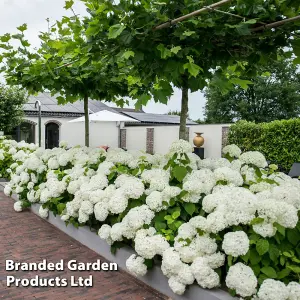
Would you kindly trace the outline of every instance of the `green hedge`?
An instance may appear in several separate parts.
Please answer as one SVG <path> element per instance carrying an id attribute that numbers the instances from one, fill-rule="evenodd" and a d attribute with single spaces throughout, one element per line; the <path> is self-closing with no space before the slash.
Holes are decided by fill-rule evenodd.
<path id="1" fill-rule="evenodd" d="M 289 171 L 294 162 L 300 162 L 300 118 L 285 120 L 278 120 L 268 123 L 256 123 L 244 121 L 240 121 L 230 127 L 228 140 L 230 144 L 236 144 L 244 151 L 252 151 L 256 150 L 262 152 L 268 160 L 281 166 L 285 171 Z"/>

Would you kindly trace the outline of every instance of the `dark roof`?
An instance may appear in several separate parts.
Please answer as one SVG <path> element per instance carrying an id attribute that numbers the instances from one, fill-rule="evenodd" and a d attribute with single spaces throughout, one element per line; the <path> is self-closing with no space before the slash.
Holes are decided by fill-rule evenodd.
<path id="1" fill-rule="evenodd" d="M 113 108 L 115 111 L 124 113 L 129 112 L 135 112 L 146 113 L 141 109 L 137 110 L 134 108 L 117 108 L 113 107 Z"/>
<path id="2" fill-rule="evenodd" d="M 123 114 L 128 115 L 128 116 L 140 121 L 139 125 L 143 125 L 140 123 L 157 124 L 180 124 L 180 116 L 174 115 L 169 115 L 155 114 L 149 113 L 129 112 L 123 112 Z M 197 123 L 190 120 L 187 120 L 187 125 L 196 125 Z"/>
<path id="3" fill-rule="evenodd" d="M 50 93 L 44 92 L 46 93 L 41 93 L 36 96 L 30 96 L 28 103 L 23 106 L 24 112 L 25 110 L 26 115 L 37 115 L 37 109 L 35 109 L 35 104 L 36 100 L 40 101 L 42 105 L 41 107 L 42 115 L 47 116 L 45 115 L 54 116 L 67 116 L 71 117 L 75 116 L 80 116 L 84 115 L 84 105 L 83 101 L 77 101 L 73 103 L 68 103 L 64 105 L 60 105 L 58 104 L 55 96 L 52 97 Z M 90 112 L 97 112 L 102 110 L 106 110 L 115 111 L 100 101 L 94 100 L 89 100 L 89 106 Z"/>
<path id="4" fill-rule="evenodd" d="M 38 116 L 38 112 L 35 108 L 35 103 L 38 99 L 41 103 L 42 116 L 65 117 L 79 117 L 84 115 L 84 105 L 83 101 L 77 101 L 73 103 L 68 103 L 64 105 L 60 105 L 57 103 L 56 96 L 51 96 L 51 93 L 44 92 L 39 94 L 36 96 L 30 96 L 28 103 L 23 106 L 24 111 L 27 116 Z M 89 108 L 91 113 L 93 113 L 104 110 L 108 110 L 116 113 L 120 113 L 129 116 L 141 122 L 139 123 L 130 123 L 126 122 L 127 125 L 143 126 L 148 125 L 172 125 L 180 123 L 180 117 L 175 115 L 167 115 L 147 113 L 143 112 L 142 110 L 137 112 L 135 109 L 125 108 L 113 108 L 108 106 L 102 102 L 97 100 L 89 100 Z M 187 125 L 198 125 L 194 121 L 187 120 Z"/>

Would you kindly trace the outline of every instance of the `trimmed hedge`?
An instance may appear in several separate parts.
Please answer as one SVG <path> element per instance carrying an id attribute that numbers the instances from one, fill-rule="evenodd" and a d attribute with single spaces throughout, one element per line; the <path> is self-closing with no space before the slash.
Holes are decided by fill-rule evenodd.
<path id="1" fill-rule="evenodd" d="M 264 154 L 268 161 L 279 165 L 284 171 L 288 172 L 294 162 L 300 162 L 300 118 L 285 120 L 278 120 L 268 123 L 256 123 L 244 121 L 240 121 L 230 127 L 228 142 L 231 144 L 235 144 L 240 147 L 244 151 L 259 151 Z"/>

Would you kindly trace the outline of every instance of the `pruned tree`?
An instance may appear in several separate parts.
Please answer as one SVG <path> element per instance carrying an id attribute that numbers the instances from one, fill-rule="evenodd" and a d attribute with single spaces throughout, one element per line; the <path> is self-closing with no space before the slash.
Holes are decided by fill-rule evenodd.
<path id="1" fill-rule="evenodd" d="M 260 0 L 252 1 L 244 0 L 236 1 L 224 0 L 217 3 L 210 1 L 195 1 L 191 0 L 135 1 L 122 0 L 115 2 L 108 0 L 84 0 L 92 16 L 87 23 L 87 34 L 93 41 L 97 41 L 106 48 L 110 50 L 110 59 L 115 63 L 123 63 L 126 57 L 126 65 L 131 67 L 131 73 L 126 77 L 131 91 L 130 96 L 135 99 L 137 106 L 145 105 L 152 98 L 157 102 L 167 103 L 174 87 L 180 88 L 182 92 L 181 105 L 181 119 L 179 137 L 186 138 L 186 121 L 188 113 L 188 95 L 189 91 L 203 90 L 209 80 L 214 79 L 211 83 L 217 86 L 224 93 L 238 85 L 246 89 L 251 82 L 240 76 L 255 77 L 259 66 L 267 64 L 281 56 L 291 55 L 292 48 L 296 54 L 300 56 L 299 23 L 299 17 L 300 5 L 299 1 L 266 1 Z M 130 87 L 136 84 L 143 87 L 144 93 L 140 94 L 135 87 Z"/>
<path id="2" fill-rule="evenodd" d="M 14 128 L 21 124 L 24 116 L 23 106 L 27 101 L 27 96 L 25 92 L 15 87 L 8 87 L 4 85 L 0 84 L 0 131 L 2 131 L 6 134 L 10 132 Z"/>
<path id="3" fill-rule="evenodd" d="M 205 108 L 206 123 L 230 123 L 241 119 L 249 121 L 260 122 L 269 122 L 278 119 L 288 119 L 300 116 L 300 75 L 295 65 L 289 60 L 281 60 L 259 69 L 262 76 L 258 76 L 253 79 L 253 84 L 249 86 L 247 90 L 237 87 L 226 94 L 222 94 L 216 86 L 210 86 L 206 89 L 205 93 L 207 101 Z M 249 80 L 250 78 L 243 78 Z"/>
<path id="4" fill-rule="evenodd" d="M 31 49 L 30 44 L 25 37 L 25 33 L 27 29 L 26 23 L 18 28 L 18 34 L 6 34 L 0 37 L 2 51 L 0 54 L 0 60 L 4 65 L 1 70 L 5 75 L 6 80 L 9 85 L 16 86 L 20 86 L 32 94 L 46 90 L 50 91 L 53 95 L 60 94 L 57 98 L 59 104 L 63 104 L 80 100 L 84 100 L 85 122 L 85 145 L 89 146 L 89 122 L 88 99 L 113 101 L 120 105 L 124 103 L 119 97 L 128 95 L 127 81 L 121 79 L 120 74 L 126 72 L 126 66 L 116 66 L 107 63 L 107 58 L 101 51 L 95 52 L 95 48 L 100 49 L 96 42 L 92 43 L 86 35 L 86 26 L 85 21 L 74 14 L 74 17 L 64 17 L 52 26 L 49 25 L 49 31 L 41 33 L 39 36 L 41 44 L 40 48 L 36 50 Z M 65 9 L 72 9 L 73 1 L 66 1 Z M 18 42 L 19 46 L 13 46 Z"/>

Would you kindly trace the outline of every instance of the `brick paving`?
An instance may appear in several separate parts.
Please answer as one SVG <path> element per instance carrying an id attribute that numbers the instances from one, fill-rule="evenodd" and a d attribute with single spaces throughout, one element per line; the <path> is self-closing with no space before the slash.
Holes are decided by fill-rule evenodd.
<path id="1" fill-rule="evenodd" d="M 16 262 L 41 262 L 44 258 L 49 262 L 55 263 L 63 259 L 65 263 L 74 258 L 79 262 L 94 262 L 99 258 L 102 262 L 107 261 L 96 253 L 89 249 L 29 211 L 25 211 L 21 213 L 16 213 L 13 209 L 13 200 L 0 193 L 0 299 L 11 299 L 15 300 L 28 299 L 38 299 L 42 300 L 47 299 L 60 300 L 67 299 L 94 300 L 92 299 L 103 300 L 111 299 L 114 300 L 162 300 L 167 298 L 148 287 L 123 271 L 112 271 L 108 272 L 100 271 L 70 271 L 65 266 L 64 271 L 5 271 L 5 260 L 10 259 Z M 6 278 L 9 274 L 18 278 L 33 278 L 37 275 L 43 278 L 48 278 L 63 277 L 69 280 L 71 276 L 80 276 L 87 277 L 93 274 L 93 287 L 24 287 L 6 286 Z"/>

